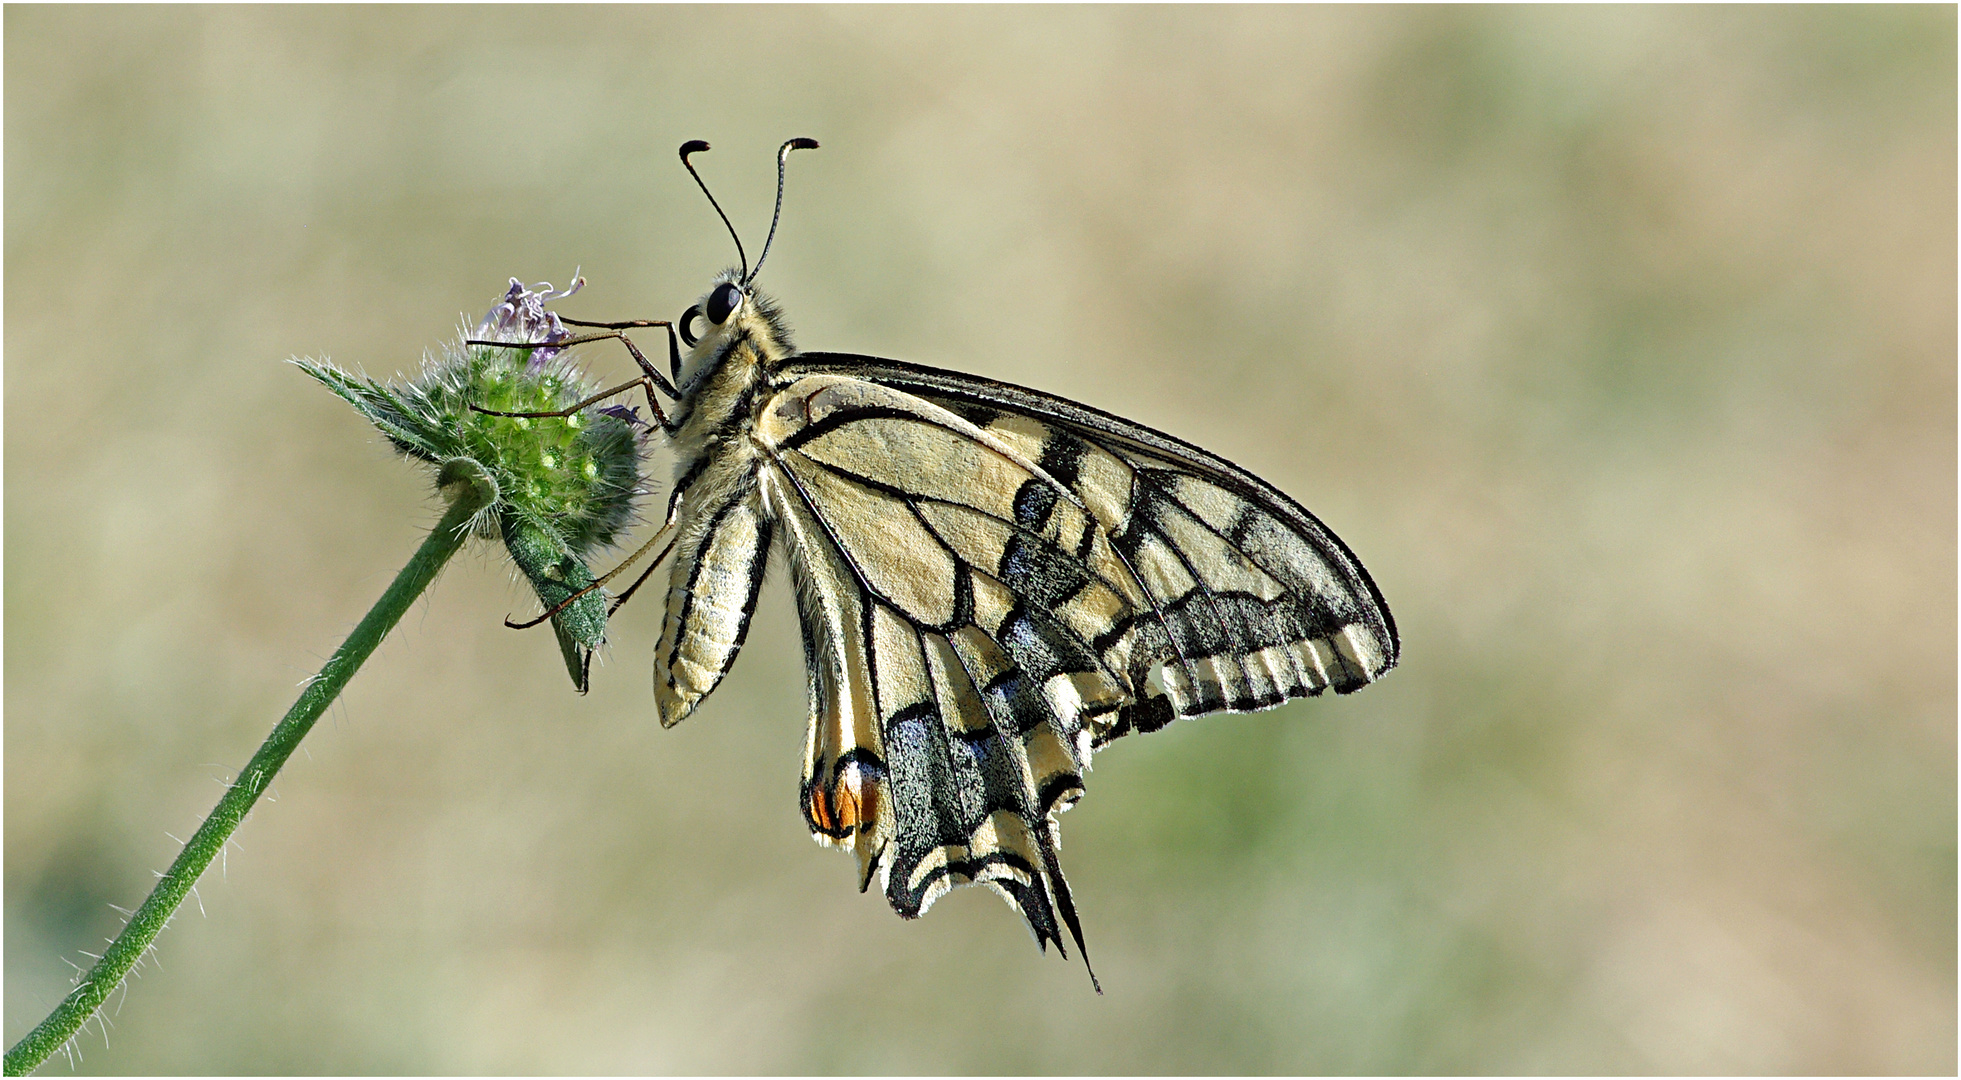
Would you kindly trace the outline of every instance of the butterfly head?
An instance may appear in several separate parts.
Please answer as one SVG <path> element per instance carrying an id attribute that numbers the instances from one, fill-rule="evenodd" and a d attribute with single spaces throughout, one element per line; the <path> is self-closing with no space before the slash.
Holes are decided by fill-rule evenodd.
<path id="1" fill-rule="evenodd" d="M 678 386 L 689 387 L 704 370 L 725 363 L 732 354 L 753 355 L 753 361 L 766 366 L 795 352 L 791 337 L 777 304 L 765 293 L 746 283 L 739 268 L 729 268 L 717 276 L 708 291 L 676 320 L 675 328 L 688 348 L 678 375 Z"/>
<path id="2" fill-rule="evenodd" d="M 739 316 L 754 307 L 741 270 L 732 267 L 718 275 L 708 292 L 684 312 L 676 323 L 676 327 L 684 342 L 691 348 L 697 348 L 704 342 L 727 334 L 737 326 Z"/>

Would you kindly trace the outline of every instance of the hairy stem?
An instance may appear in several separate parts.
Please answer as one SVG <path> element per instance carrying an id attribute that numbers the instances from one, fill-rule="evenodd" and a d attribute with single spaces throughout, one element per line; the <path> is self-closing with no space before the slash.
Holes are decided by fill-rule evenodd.
<path id="1" fill-rule="evenodd" d="M 242 771 L 102 957 L 48 1017 L 4 1054 L 6 1076 L 27 1075 L 77 1033 L 140 959 L 314 723 L 467 538 L 469 523 L 495 492 L 480 483 L 459 482 L 444 489 L 451 500 L 448 511 L 390 586 L 306 688 Z"/>

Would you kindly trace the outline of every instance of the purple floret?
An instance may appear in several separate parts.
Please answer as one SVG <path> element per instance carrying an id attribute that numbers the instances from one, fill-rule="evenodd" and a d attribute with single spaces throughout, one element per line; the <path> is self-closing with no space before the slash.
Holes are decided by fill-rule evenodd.
<path id="1" fill-rule="evenodd" d="M 566 290 L 555 291 L 548 281 L 528 289 L 519 279 L 512 278 L 506 295 L 483 317 L 475 338 L 522 344 L 564 342 L 573 336 L 555 313 L 546 310 L 545 303 L 572 295 L 584 285 L 584 279 L 576 274 Z M 531 349 L 526 372 L 534 374 L 562 350 L 555 348 Z"/>

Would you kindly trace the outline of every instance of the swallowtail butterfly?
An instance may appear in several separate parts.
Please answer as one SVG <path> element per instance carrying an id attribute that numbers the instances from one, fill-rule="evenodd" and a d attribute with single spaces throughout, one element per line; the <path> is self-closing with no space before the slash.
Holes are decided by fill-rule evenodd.
<path id="1" fill-rule="evenodd" d="M 772 548 L 781 551 L 794 584 L 808 674 L 809 724 L 799 798 L 814 839 L 856 854 L 861 891 L 876 882 L 899 915 L 917 918 L 954 885 L 985 884 L 1022 913 L 1039 945 L 1083 936 L 1058 859 L 1058 814 L 1079 800 L 1093 753 L 1120 737 L 1211 712 L 1264 710 L 1296 697 L 1360 690 L 1397 663 L 1398 633 L 1381 593 L 1346 544 L 1288 496 L 1239 467 L 1179 439 L 1087 406 L 1016 385 L 869 356 L 797 350 L 773 301 L 754 287 L 769 242 L 755 267 L 727 270 L 677 322 L 579 323 L 612 331 L 651 325 L 668 329 L 670 381 L 632 349 L 678 463 L 664 531 L 656 538 L 672 556 L 664 626 L 655 652 L 654 693 L 661 724 L 679 724 L 719 685 L 744 642 Z M 817 145 L 799 138 L 779 150 L 778 217 L 788 152 Z M 663 414 L 655 390 L 674 402 Z"/>

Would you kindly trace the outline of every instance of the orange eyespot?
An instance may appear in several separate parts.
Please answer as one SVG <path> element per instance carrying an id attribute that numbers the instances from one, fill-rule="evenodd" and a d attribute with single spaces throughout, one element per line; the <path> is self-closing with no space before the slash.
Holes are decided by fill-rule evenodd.
<path id="1" fill-rule="evenodd" d="M 811 789 L 809 811 L 813 823 L 821 830 L 827 833 L 835 832 L 836 828 L 829 807 L 828 791 L 821 787 Z"/>
<path id="2" fill-rule="evenodd" d="M 855 767 L 847 766 L 843 773 L 830 783 L 813 786 L 810 793 L 808 812 L 813 825 L 827 834 L 834 835 L 870 828 L 876 823 L 879 806 L 879 794 L 876 782 L 869 779 Z"/>
<path id="3" fill-rule="evenodd" d="M 862 774 L 853 768 L 841 779 L 836 797 L 839 827 L 846 829 L 862 829 L 871 826 L 876 821 L 878 792 L 876 784 L 864 784 Z"/>

